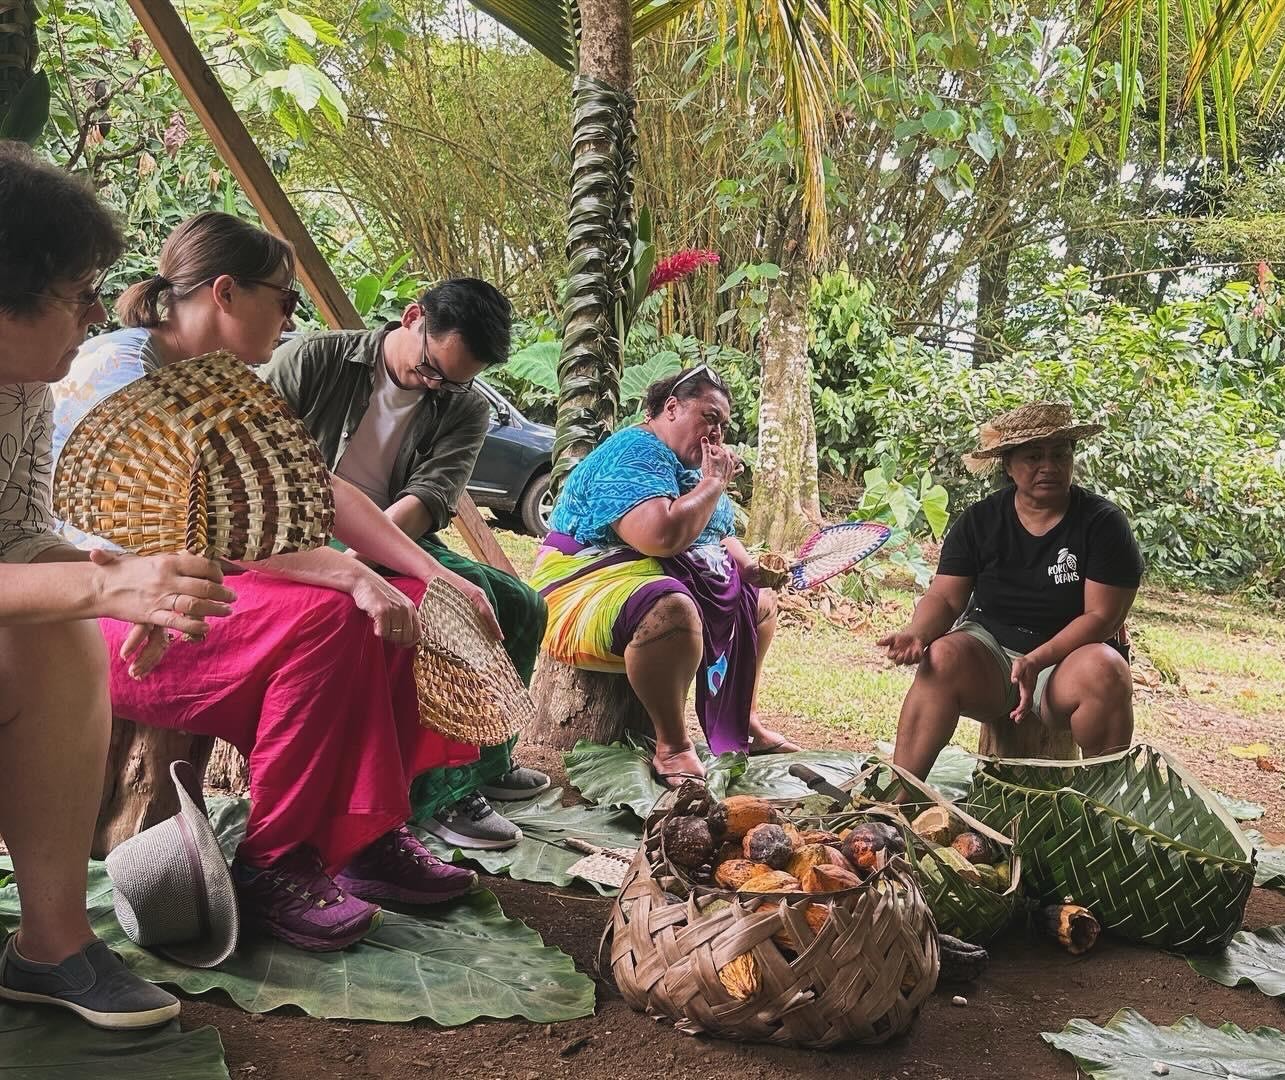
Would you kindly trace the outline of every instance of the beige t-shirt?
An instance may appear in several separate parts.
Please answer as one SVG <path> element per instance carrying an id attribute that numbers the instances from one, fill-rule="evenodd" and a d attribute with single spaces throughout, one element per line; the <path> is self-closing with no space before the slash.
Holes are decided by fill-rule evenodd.
<path id="1" fill-rule="evenodd" d="M 359 488 L 383 510 L 390 506 L 389 481 L 407 429 L 412 421 L 425 393 L 422 389 L 403 389 L 390 378 L 382 354 L 373 367 L 374 382 L 368 406 L 356 431 L 352 436 L 335 472 Z"/>
<path id="2" fill-rule="evenodd" d="M 47 549 L 69 546 L 55 534 L 51 508 L 51 480 L 52 400 L 48 383 L 34 382 L 0 385 L 0 562 L 29 563 Z"/>

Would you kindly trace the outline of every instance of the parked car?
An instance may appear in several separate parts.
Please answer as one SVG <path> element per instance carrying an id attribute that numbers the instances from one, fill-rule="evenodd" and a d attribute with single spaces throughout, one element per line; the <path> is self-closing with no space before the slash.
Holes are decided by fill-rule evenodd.
<path id="1" fill-rule="evenodd" d="M 487 400 L 491 409 L 490 427 L 466 489 L 478 506 L 490 508 L 502 527 L 542 537 L 549 531 L 548 521 L 553 505 L 550 486 L 554 429 L 526 418 L 492 386 L 479 379 L 474 384 Z"/>

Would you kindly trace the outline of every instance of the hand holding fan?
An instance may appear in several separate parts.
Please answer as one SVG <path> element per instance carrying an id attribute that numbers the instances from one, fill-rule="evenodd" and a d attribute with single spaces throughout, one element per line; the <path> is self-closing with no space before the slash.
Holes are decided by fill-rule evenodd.
<path id="1" fill-rule="evenodd" d="M 132 383 L 96 404 L 73 430 L 59 458 L 54 481 L 54 513 L 77 529 L 99 536 L 137 554 L 187 551 L 210 558 L 249 560 L 325 546 L 333 530 L 334 504 L 328 468 L 312 437 L 277 393 L 231 353 L 221 351 L 167 366 Z"/>
<path id="2" fill-rule="evenodd" d="M 870 522 L 849 522 L 826 527 L 813 534 L 799 549 L 796 561 L 789 568 L 789 588 L 799 591 L 813 588 L 835 576 L 846 572 L 880 548 L 891 535 L 891 529 L 886 525 Z"/>

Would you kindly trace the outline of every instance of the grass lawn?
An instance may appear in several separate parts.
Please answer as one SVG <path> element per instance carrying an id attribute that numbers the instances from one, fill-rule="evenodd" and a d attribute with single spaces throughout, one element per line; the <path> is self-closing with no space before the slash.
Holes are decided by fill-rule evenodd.
<path id="1" fill-rule="evenodd" d="M 1146 587 L 1139 599 L 1129 623 L 1147 657 L 1137 663 L 1136 738 L 1162 746 L 1189 764 L 1202 779 L 1225 792 L 1263 805 L 1267 811 L 1261 824 L 1270 830 L 1285 830 L 1285 798 L 1282 775 L 1228 753 L 1229 746 L 1260 742 L 1269 745 L 1268 765 L 1285 763 L 1285 612 L 1255 606 L 1235 597 Z M 913 672 L 890 667 L 874 644 L 878 636 L 907 622 L 915 597 L 908 591 L 887 588 L 859 631 L 846 630 L 821 619 L 783 624 L 769 656 L 760 702 L 763 714 L 809 744 L 866 747 L 895 735 L 897 715 Z M 537 545 L 533 539 L 498 530 L 496 536 L 520 573 L 528 573 Z M 970 750 L 976 747 L 977 725 L 964 721 L 955 740 Z"/>

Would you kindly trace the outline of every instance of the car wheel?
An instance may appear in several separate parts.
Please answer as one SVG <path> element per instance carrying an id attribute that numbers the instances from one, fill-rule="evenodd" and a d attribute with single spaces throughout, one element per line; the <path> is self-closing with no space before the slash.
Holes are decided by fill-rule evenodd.
<path id="1" fill-rule="evenodd" d="M 519 512 L 523 526 L 530 535 L 542 538 L 549 532 L 549 520 L 553 507 L 553 499 L 550 489 L 550 472 L 544 472 L 533 479 L 528 485 L 519 503 Z"/>

